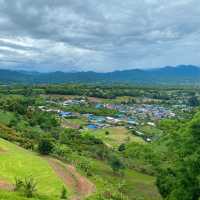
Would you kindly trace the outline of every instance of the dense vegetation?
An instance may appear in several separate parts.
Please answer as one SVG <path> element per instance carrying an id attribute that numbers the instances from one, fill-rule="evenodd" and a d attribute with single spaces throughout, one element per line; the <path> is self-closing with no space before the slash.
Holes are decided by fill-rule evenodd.
<path id="1" fill-rule="evenodd" d="M 75 95 L 79 96 L 101 98 L 110 99 L 114 99 L 118 97 L 123 97 L 125 96 L 130 97 L 123 103 L 135 103 L 134 97 L 140 97 L 141 102 L 143 98 L 151 99 L 158 100 L 162 103 L 168 103 L 169 100 L 174 100 L 175 103 L 178 99 L 184 100 L 189 104 L 197 106 L 200 105 L 195 95 L 195 87 L 163 87 L 159 86 L 149 87 L 136 86 L 126 85 L 114 85 L 110 86 L 106 85 L 90 85 L 72 84 L 46 85 L 34 85 L 30 86 L 14 85 L 8 85 L 0 86 L 0 94 L 4 94 L 7 95 L 11 94 L 16 95 L 30 96 L 47 95 Z M 151 103 L 154 103 L 153 100 L 151 100 Z M 189 97 L 191 100 L 187 101 Z"/>
<path id="2" fill-rule="evenodd" d="M 0 137 L 31 151 L 37 152 L 42 155 L 49 155 L 76 166 L 82 173 L 95 183 L 97 188 L 97 192 L 87 199 L 94 200 L 105 200 L 146 199 L 151 200 L 161 199 L 158 193 L 151 196 L 144 191 L 138 192 L 136 187 L 137 181 L 133 179 L 139 177 L 140 183 L 149 184 L 151 188 L 154 180 L 152 176 L 156 176 L 156 183 L 159 191 L 163 199 L 172 200 L 199 200 L 200 194 L 199 173 L 200 175 L 200 113 L 198 110 L 199 100 L 196 94 L 191 88 L 181 89 L 176 88 L 161 90 L 156 89 L 125 86 L 102 86 L 64 85 L 48 85 L 44 86 L 33 86 L 29 87 L 19 86 L 2 86 L 0 100 Z M 170 100 L 176 97 L 177 99 L 185 95 L 188 99 L 184 99 L 187 105 L 195 108 L 192 112 L 179 119 L 162 120 L 158 122 L 159 129 L 162 131 L 157 140 L 151 143 L 137 143 L 130 140 L 113 148 L 104 142 L 101 138 L 80 130 L 62 127 L 60 118 L 54 113 L 48 113 L 41 110 L 37 107 L 46 105 L 44 94 L 49 96 L 54 95 L 78 95 L 98 97 L 111 99 L 120 96 L 129 96 L 127 104 L 132 103 L 138 98 L 151 97 L 155 100 L 159 100 L 160 104 L 170 104 Z M 116 115 L 115 111 L 103 109 L 99 110 L 91 106 L 75 106 L 73 107 L 68 107 L 68 110 L 83 113 L 93 113 L 97 115 Z M 108 131 L 104 134 L 110 134 Z M 65 188 L 62 193 L 65 194 Z"/>

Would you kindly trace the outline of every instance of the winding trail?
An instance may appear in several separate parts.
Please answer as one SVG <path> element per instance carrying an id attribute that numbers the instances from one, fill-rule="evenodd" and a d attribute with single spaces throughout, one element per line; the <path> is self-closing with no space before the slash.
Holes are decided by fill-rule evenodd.
<path id="1" fill-rule="evenodd" d="M 96 189 L 95 190 L 95 185 L 92 183 L 85 177 L 80 174 L 73 165 L 66 164 L 57 159 L 50 157 L 43 157 L 43 159 L 47 160 L 47 161 L 52 168 L 56 174 L 70 190 L 70 192 L 71 190 L 73 195 L 71 196 L 70 200 L 83 200 L 92 194 Z M 14 185 L 10 183 L 5 180 L 0 179 L 0 190 L 14 191 Z M 0 148 L 0 154 L 2 153 L 6 153 L 6 151 L 4 149 Z"/>
<path id="2" fill-rule="evenodd" d="M 49 158 L 46 158 L 50 165 L 57 175 L 58 175 L 68 188 L 70 188 L 74 193 L 74 195 L 69 199 L 74 200 L 83 200 L 94 192 L 95 192 L 95 188 L 94 184 L 90 182 L 87 178 L 79 174 L 74 166 L 68 164 L 64 164 L 60 161 L 56 159 L 47 157 Z"/>

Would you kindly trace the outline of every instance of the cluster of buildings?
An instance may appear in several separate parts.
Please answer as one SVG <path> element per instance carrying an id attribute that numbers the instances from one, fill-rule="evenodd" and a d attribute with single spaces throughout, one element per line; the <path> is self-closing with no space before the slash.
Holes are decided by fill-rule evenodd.
<path id="1" fill-rule="evenodd" d="M 104 108 L 117 110 L 120 113 L 130 117 L 130 116 L 137 119 L 138 121 L 147 119 L 151 119 L 153 121 L 158 120 L 164 118 L 171 118 L 176 116 L 176 114 L 169 109 L 161 106 L 159 105 L 151 104 L 153 105 L 147 104 L 134 104 L 130 106 L 131 105 L 117 104 L 96 104 L 96 108 Z"/>
<path id="2" fill-rule="evenodd" d="M 44 112 L 55 113 L 59 115 L 59 116 L 64 118 L 65 117 L 75 117 L 78 115 L 74 114 L 76 113 L 63 111 L 59 109 L 49 108 L 44 107 L 46 106 L 39 106 L 38 108 L 42 111 Z"/>
<path id="3" fill-rule="evenodd" d="M 45 106 L 39 106 L 39 109 L 46 112 L 51 112 L 56 113 L 59 117 L 64 118 L 76 118 L 83 117 L 86 121 L 86 128 L 91 129 L 99 129 L 111 127 L 116 126 L 124 126 L 128 128 L 128 129 L 137 130 L 138 125 L 143 125 L 144 123 L 150 126 L 155 127 L 158 120 L 164 118 L 172 118 L 177 115 L 169 109 L 159 105 L 153 104 L 134 104 L 130 105 L 124 104 L 109 104 L 89 102 L 84 99 L 76 100 L 78 99 L 70 99 L 62 102 L 57 102 L 63 110 L 50 108 L 47 109 Z M 116 116 L 98 116 L 90 113 L 84 114 L 62 111 L 67 109 L 64 109 L 64 107 L 71 106 L 73 105 L 83 105 L 81 106 L 90 105 L 96 109 L 100 109 L 104 108 L 109 109 L 116 110 L 117 112 Z M 136 131 L 135 134 L 143 138 L 145 141 L 150 142 L 151 138 L 146 136 L 145 134 L 139 131 Z"/>
<path id="4" fill-rule="evenodd" d="M 83 98 L 79 98 L 81 99 L 69 99 L 59 103 L 62 106 L 82 105 L 82 106 L 86 105 L 90 105 L 97 109 L 101 109 L 103 108 L 110 109 L 118 111 L 119 115 L 121 115 L 122 116 L 117 116 L 117 118 L 111 119 L 106 119 L 113 122 L 114 124 L 124 120 L 137 122 L 138 121 L 144 121 L 149 120 L 154 121 L 159 120 L 163 118 L 172 118 L 176 116 L 177 115 L 168 108 L 155 104 L 131 104 L 133 105 L 119 104 L 98 103 L 92 102 L 92 103 Z M 128 118 L 133 118 L 130 120 L 126 118 Z"/>
<path id="5" fill-rule="evenodd" d="M 163 118 L 172 118 L 176 116 L 176 114 L 169 109 L 155 104 L 134 104 L 130 105 L 122 104 L 108 104 L 98 103 L 94 103 L 90 105 L 93 106 L 97 109 L 105 108 L 115 110 L 119 113 L 115 117 L 101 116 L 96 116 L 92 114 L 89 113 L 85 115 L 83 114 L 88 120 L 89 123 L 92 123 L 98 125 L 98 127 L 105 127 L 105 125 L 128 125 L 132 126 L 137 125 L 143 122 L 147 123 L 151 126 L 155 126 L 154 122 Z M 47 109 L 43 106 L 38 107 L 43 111 L 56 113 L 61 117 L 74 117 L 80 115 L 79 113 L 67 112 L 57 109 Z M 65 107 L 65 106 L 76 105 L 86 105 L 91 104 L 84 99 L 69 99 L 59 103 L 59 104 Z"/>
<path id="6" fill-rule="evenodd" d="M 78 99 L 70 99 L 66 100 L 63 102 L 62 103 L 63 106 L 67 106 L 74 105 L 86 104 L 86 100 L 84 99 L 76 100 Z"/>
<path id="7" fill-rule="evenodd" d="M 155 105 L 144 104 L 140 105 L 135 105 L 130 107 L 130 113 L 134 115 L 138 116 L 138 118 L 142 119 L 149 118 L 153 121 L 162 119 L 163 118 L 171 118 L 176 116 L 176 114 L 169 109 L 158 105 Z"/>
<path id="8" fill-rule="evenodd" d="M 187 101 L 177 95 L 171 98 L 167 101 L 163 100 L 156 101 L 152 101 L 144 97 L 138 98 L 134 102 L 114 103 L 115 101 L 107 100 L 109 101 L 104 101 L 98 98 L 89 98 L 79 97 L 75 98 L 71 97 L 62 97 L 56 98 L 54 96 L 47 99 L 54 99 L 52 100 L 47 100 L 45 106 L 41 106 L 39 107 L 42 111 L 55 113 L 60 119 L 66 118 L 66 120 L 61 120 L 66 127 L 71 127 L 79 129 L 92 129 L 90 130 L 102 129 L 110 127 L 124 126 L 131 132 L 139 137 L 143 138 L 145 141 L 150 142 L 157 139 L 156 137 L 159 137 L 160 131 L 156 125 L 159 120 L 167 118 L 180 118 L 185 115 L 185 112 L 189 112 L 193 109 L 187 105 Z M 83 111 L 86 112 L 92 112 L 85 114 L 78 113 L 81 107 L 90 108 Z M 96 109 L 106 109 L 111 110 L 112 115 L 108 116 L 110 111 L 104 110 L 99 111 Z M 105 113 L 105 116 L 98 116 L 99 113 Z M 113 117 L 113 113 L 117 114 Z M 114 113 L 113 110 L 118 111 Z M 90 114 L 92 113 L 97 113 L 96 114 Z"/>

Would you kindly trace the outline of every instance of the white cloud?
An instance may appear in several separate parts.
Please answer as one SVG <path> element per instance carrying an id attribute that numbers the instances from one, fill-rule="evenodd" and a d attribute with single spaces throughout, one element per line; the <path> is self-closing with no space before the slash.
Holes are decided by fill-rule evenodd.
<path id="1" fill-rule="evenodd" d="M 198 39 L 200 35 L 200 0 L 129 0 L 124 1 L 118 0 L 102 1 L 92 0 L 61 0 L 57 1 L 51 0 L 5 0 L 7 1 L 0 0 L 0 63 L 1 67 L 9 67 L 8 63 L 12 63 L 12 68 L 23 68 L 46 71 L 51 70 L 85 70 L 108 71 L 119 69 L 139 67 L 154 67 L 179 64 L 183 63 L 188 64 L 200 64 L 198 60 L 198 47 L 200 43 Z"/>

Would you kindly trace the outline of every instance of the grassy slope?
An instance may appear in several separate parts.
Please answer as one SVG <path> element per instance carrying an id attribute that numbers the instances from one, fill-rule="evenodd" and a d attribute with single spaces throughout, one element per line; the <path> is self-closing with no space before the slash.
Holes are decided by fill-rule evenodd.
<path id="1" fill-rule="evenodd" d="M 25 150 L 19 147 L 4 140 L 0 139 L 0 146 L 4 151 L 4 152 L 0 154 L 0 178 L 1 180 L 5 180 L 13 183 L 15 178 L 15 177 L 19 177 L 23 178 L 29 176 L 31 176 L 35 178 L 38 184 L 37 189 L 38 187 L 38 193 L 42 195 L 47 195 L 55 198 L 60 195 L 60 192 L 63 185 L 62 181 L 56 176 L 54 172 L 48 164 L 47 161 L 41 158 L 34 153 Z M 0 199 L 4 199 L 2 195 L 8 195 L 8 194 L 0 192 Z M 9 199 L 8 196 L 7 199 Z"/>
<path id="2" fill-rule="evenodd" d="M 33 198 L 27 198 L 22 195 L 22 194 L 15 192 L 11 192 L 1 191 L 0 189 L 0 200 L 52 200 L 52 198 L 45 196 L 41 196 Z M 59 200 L 59 198 L 54 198 L 54 200 Z"/>
<path id="3" fill-rule="evenodd" d="M 0 180 L 3 179 L 13 182 L 16 176 L 24 177 L 28 175 L 31 175 L 37 178 L 37 182 L 39 183 L 38 188 L 39 193 L 43 195 L 48 195 L 55 199 L 60 193 L 63 183 L 56 177 L 54 173 L 48 165 L 48 163 L 35 154 L 20 148 L 10 143 L 0 139 L 0 147 L 7 151 L 6 153 L 0 154 Z M 126 170 L 123 178 L 126 183 L 126 194 L 132 199 L 135 197 L 144 197 L 143 200 L 161 200 L 156 188 L 154 177 L 144 175 L 133 170 Z M 107 130 L 111 133 L 107 136 L 105 134 L 106 129 L 102 130 L 98 130 L 91 133 L 96 135 L 112 146 L 117 146 L 126 140 L 129 135 L 132 141 L 143 142 L 143 140 L 128 133 L 126 129 L 119 127 L 115 128 L 110 128 Z M 117 184 L 123 179 L 115 175 L 114 175 L 110 167 L 102 162 L 93 160 L 92 164 L 94 173 L 98 178 L 92 178 L 96 185 L 99 192 L 101 189 L 105 188 L 104 183 L 102 185 L 101 176 L 105 180 L 117 186 Z M 27 200 L 16 193 L 11 193 L 0 191 L 0 200 Z M 48 200 L 53 198 L 40 197 L 40 199 Z"/>
<path id="4" fill-rule="evenodd" d="M 118 185 L 124 181 L 125 185 L 125 193 L 130 199 L 131 200 L 136 198 L 144 200 L 160 200 L 162 199 L 159 194 L 159 193 L 155 184 L 155 178 L 138 172 L 134 170 L 130 170 L 128 169 L 124 171 L 124 176 L 122 177 L 115 175 L 110 167 L 104 163 L 100 161 L 93 160 L 92 163 L 93 172 L 95 172 L 95 174 L 96 178 L 92 178 L 96 185 L 98 191 L 104 191 L 105 189 L 105 181 L 107 181 L 107 183 L 112 183 L 110 184 L 115 185 L 115 189 L 116 189 Z M 105 178 L 104 179 L 103 183 L 102 181 L 100 177 L 101 177 Z"/>
<path id="5" fill-rule="evenodd" d="M 104 190 L 105 189 L 105 185 L 104 181 L 108 181 L 107 182 L 113 184 L 111 185 L 115 185 L 115 189 L 117 186 L 123 179 L 126 184 L 125 188 L 125 191 L 126 195 L 131 199 L 140 198 L 138 199 L 149 200 L 160 200 L 161 198 L 158 191 L 156 186 L 155 185 L 155 178 L 138 172 L 134 170 L 125 170 L 123 178 L 118 176 L 118 175 L 113 174 L 112 170 L 109 166 L 104 163 L 100 161 L 94 160 L 92 160 L 92 165 L 93 171 L 97 178 L 93 178 L 93 182 L 95 182 L 98 191 Z M 86 133 L 92 134 L 99 138 L 100 138 L 106 143 L 114 147 L 116 147 L 127 140 L 128 136 L 130 139 L 130 141 L 134 141 L 140 143 L 145 143 L 142 139 L 131 134 L 129 132 L 126 128 L 120 127 L 116 127 L 112 128 L 104 129 L 93 131 L 90 130 L 83 133 L 87 134 Z M 109 131 L 110 135 L 105 135 L 105 131 Z M 105 180 L 102 182 L 102 178 Z"/>

